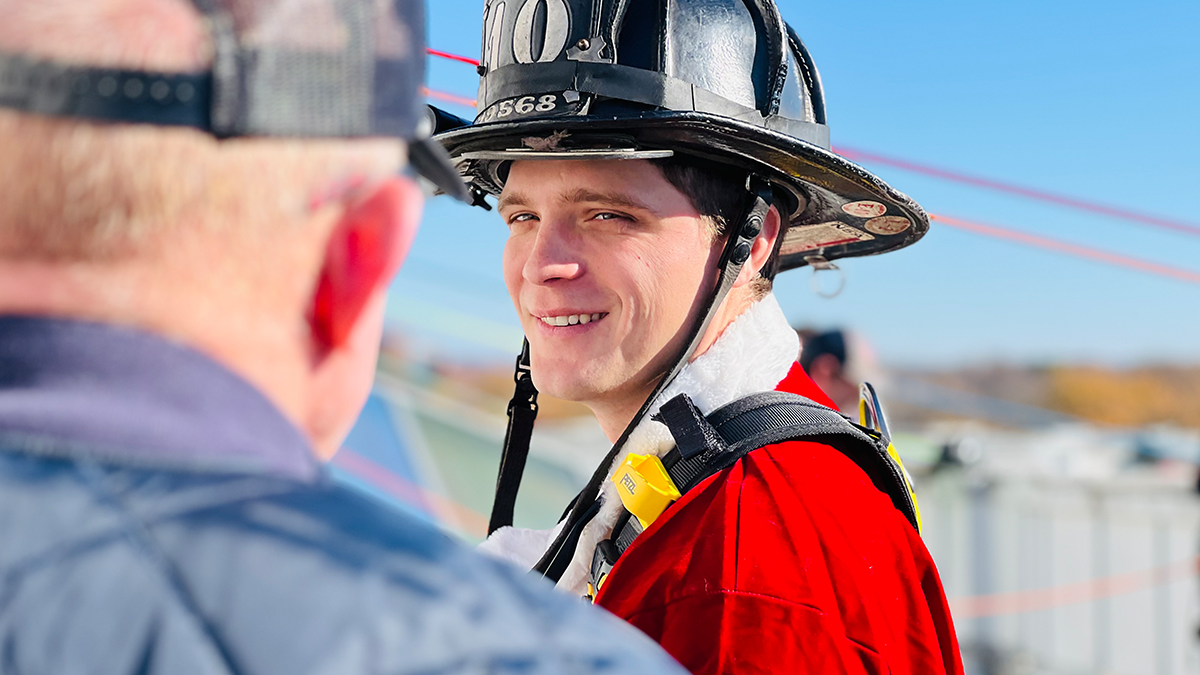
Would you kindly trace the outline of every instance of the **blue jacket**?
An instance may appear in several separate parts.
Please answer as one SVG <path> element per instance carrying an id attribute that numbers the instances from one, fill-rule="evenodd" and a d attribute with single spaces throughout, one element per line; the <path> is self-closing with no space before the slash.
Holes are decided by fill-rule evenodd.
<path id="1" fill-rule="evenodd" d="M 256 390 L 202 355 L 148 334 L 90 323 L 0 316 L 0 673 L 30 675 L 190 673 L 682 673 L 646 636 L 605 613 L 552 590 L 548 583 L 479 556 L 409 516 L 332 483 L 313 458 L 303 437 Z"/>

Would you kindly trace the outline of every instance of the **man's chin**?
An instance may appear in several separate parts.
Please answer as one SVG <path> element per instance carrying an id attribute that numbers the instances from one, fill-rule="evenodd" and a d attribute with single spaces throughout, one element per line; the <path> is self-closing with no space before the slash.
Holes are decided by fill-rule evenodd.
<path id="1" fill-rule="evenodd" d="M 555 379 L 549 384 L 542 384 L 535 375 L 534 382 L 540 394 L 567 401 L 583 403 L 596 399 L 599 392 L 592 386 L 588 386 L 578 382 L 561 382 Z"/>
<path id="2" fill-rule="evenodd" d="M 534 383 L 540 393 L 552 397 L 568 401 L 584 403 L 604 397 L 604 388 L 600 378 L 588 376 L 577 370 L 569 373 L 551 371 L 547 369 L 540 369 L 535 366 L 533 370 L 533 377 Z"/>

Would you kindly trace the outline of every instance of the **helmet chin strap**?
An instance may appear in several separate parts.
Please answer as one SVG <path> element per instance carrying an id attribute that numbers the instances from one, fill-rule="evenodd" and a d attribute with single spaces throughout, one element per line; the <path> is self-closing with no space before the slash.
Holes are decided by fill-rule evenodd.
<path id="1" fill-rule="evenodd" d="M 531 437 L 538 410 L 537 398 L 538 392 L 531 379 L 530 348 L 527 338 L 517 359 L 514 375 L 515 389 L 507 409 L 508 421 L 492 510 L 489 521 L 488 532 L 489 536 L 498 529 L 512 524 L 516 499 L 528 455 Z"/>
<path id="2" fill-rule="evenodd" d="M 773 200 L 771 186 L 752 174 L 748 179 L 749 205 L 737 228 L 731 232 L 718 264 L 719 280 L 702 313 L 691 329 L 688 339 L 671 368 L 659 382 L 568 509 L 565 524 L 558 536 L 533 569 L 557 583 L 570 561 L 583 528 L 598 511 L 598 498 L 603 481 L 607 478 L 609 468 L 635 429 L 662 392 L 688 363 L 751 253 L 753 243 L 760 233 Z M 516 497 L 527 455 L 537 409 L 535 389 L 529 374 L 529 346 L 527 340 L 517 361 L 516 392 L 508 407 L 509 421 L 488 534 L 511 523 Z"/>

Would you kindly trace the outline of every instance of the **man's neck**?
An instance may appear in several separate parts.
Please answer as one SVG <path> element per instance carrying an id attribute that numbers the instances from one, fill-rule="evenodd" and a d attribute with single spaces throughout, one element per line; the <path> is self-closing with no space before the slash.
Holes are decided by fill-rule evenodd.
<path id="1" fill-rule="evenodd" d="M 619 401 L 608 400 L 588 402 L 584 403 L 594 414 L 602 430 L 610 443 L 615 443 L 633 419 L 653 390 L 646 390 L 635 395 L 622 397 Z"/>
<path id="2" fill-rule="evenodd" d="M 660 380 L 661 376 L 653 379 L 653 383 L 650 387 L 640 388 L 636 391 L 600 400 L 584 402 L 592 411 L 609 441 L 615 443 L 637 414 Z M 689 360 L 690 364 L 708 351 L 718 340 L 731 323 L 757 301 L 735 290 L 726 299 L 709 325 L 702 339 Z"/>

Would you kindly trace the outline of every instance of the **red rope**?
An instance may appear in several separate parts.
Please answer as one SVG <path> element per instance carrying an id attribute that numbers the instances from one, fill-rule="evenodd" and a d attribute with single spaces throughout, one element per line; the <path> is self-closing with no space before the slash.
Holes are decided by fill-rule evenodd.
<path id="1" fill-rule="evenodd" d="M 1049 609 L 1078 603 L 1094 601 L 1101 598 L 1127 594 L 1191 577 L 1196 574 L 1200 557 L 1193 557 L 1155 568 L 1091 579 L 1085 581 L 1053 587 L 998 594 L 950 598 L 953 616 L 957 619 L 1004 615 Z"/>
<path id="2" fill-rule="evenodd" d="M 478 60 L 463 56 L 430 48 L 427 49 L 428 54 L 442 58 L 462 62 L 478 67 L 480 63 Z"/>
<path id="3" fill-rule="evenodd" d="M 1200 284 L 1200 273 L 1168 266 L 1040 236 L 948 217 L 930 214 L 931 220 L 959 229 L 1073 256 L 1192 283 Z"/>
<path id="4" fill-rule="evenodd" d="M 425 96 L 429 98 L 441 101 L 474 108 L 477 105 L 475 100 L 465 97 L 425 87 L 423 91 Z"/>
<path id="5" fill-rule="evenodd" d="M 1200 225 L 1174 220 L 1036 189 L 939 168 L 839 145 L 834 151 L 852 160 L 881 164 L 949 181 L 961 183 L 1080 210 L 1140 223 L 1200 237 Z"/>

